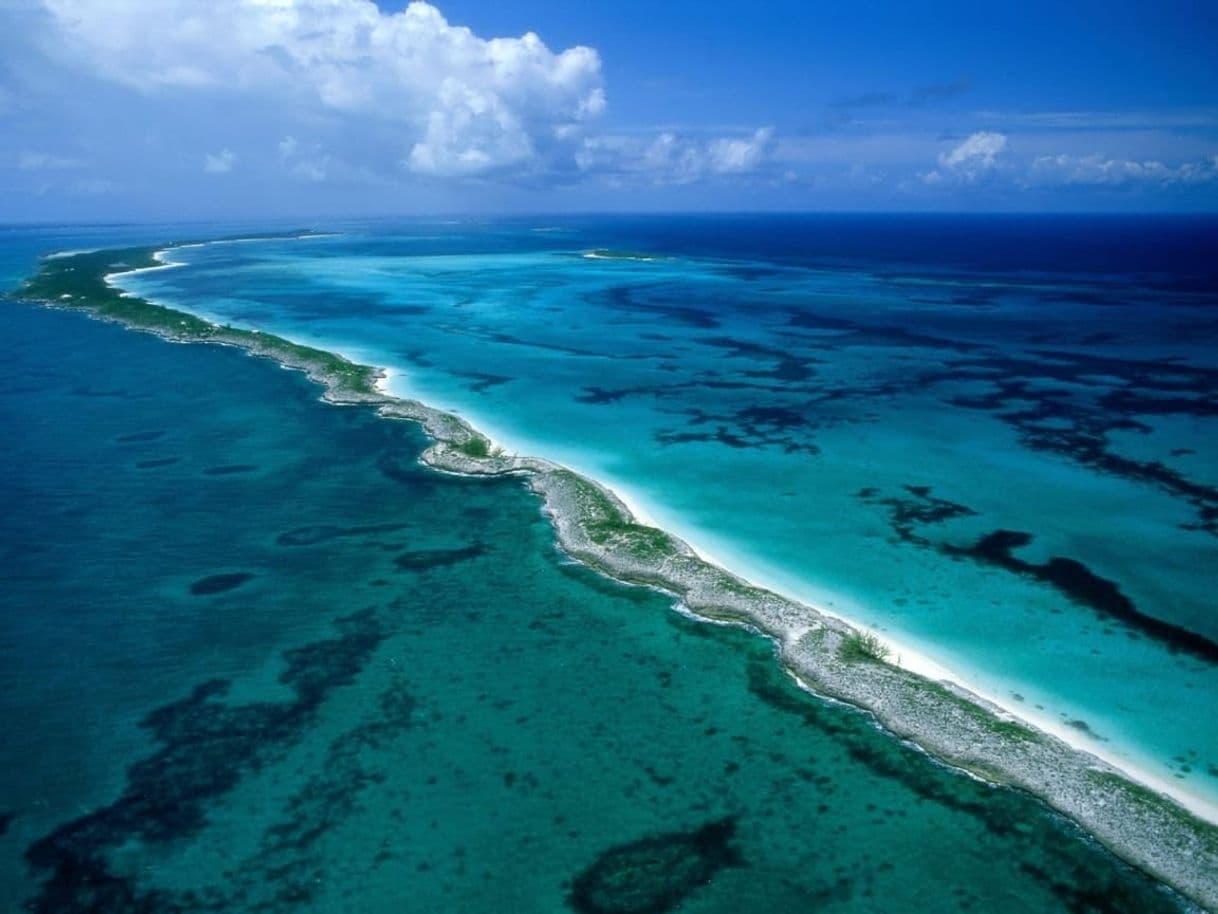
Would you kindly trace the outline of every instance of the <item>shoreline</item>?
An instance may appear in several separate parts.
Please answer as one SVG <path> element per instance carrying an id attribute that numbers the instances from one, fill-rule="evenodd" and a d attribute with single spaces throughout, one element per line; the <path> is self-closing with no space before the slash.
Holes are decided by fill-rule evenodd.
<path id="1" fill-rule="evenodd" d="M 648 507 L 646 498 L 631 486 L 572 462 L 545 461 L 573 472 L 605 489 L 624 506 L 634 523 L 666 531 L 680 540 L 702 561 L 758 590 L 766 591 L 857 630 L 874 634 L 889 651 L 892 665 L 931 681 L 950 683 L 1010 716 L 1063 742 L 1075 750 L 1095 756 L 1133 780 L 1167 796 L 1207 823 L 1218 826 L 1218 801 L 1184 790 L 1178 783 L 1106 748 L 1102 742 L 1062 722 L 1049 712 L 1041 712 L 1014 701 L 940 661 L 908 641 L 879 630 L 868 628 L 854 619 L 815 600 L 789 593 L 789 588 L 754 570 L 735 571 L 749 567 L 748 560 L 709 548 L 699 542 L 696 530 L 692 535 L 679 524 L 659 519 L 657 512 Z M 515 455 L 530 449 L 510 439 L 488 434 L 478 415 L 469 416 L 444 407 L 435 407 L 459 416 L 496 448 Z M 382 375 L 375 386 L 379 392 L 394 399 L 426 401 L 409 391 L 391 389 L 395 380 L 409 378 L 406 370 L 377 366 Z"/>
<path id="2" fill-rule="evenodd" d="M 291 342 L 268 333 L 220 327 L 189 313 L 165 308 L 122 291 L 114 280 L 124 275 L 181 266 L 169 259 L 170 252 L 186 243 L 155 248 L 70 253 L 44 260 L 41 272 L 13 297 L 34 299 L 49 307 L 77 309 L 176 341 L 228 344 L 305 372 L 324 387 L 323 399 L 336 404 L 371 404 L 381 416 L 417 421 L 432 441 L 420 458 L 433 469 L 466 475 L 519 475 L 541 497 L 561 549 L 572 558 L 618 581 L 655 587 L 673 596 L 680 609 L 706 621 L 747 625 L 774 641 L 778 661 L 808 691 L 866 710 L 895 737 L 909 739 L 938 760 L 990 782 L 1027 790 L 1070 818 L 1114 852 L 1200 904 L 1218 911 L 1218 806 L 1190 796 L 1126 760 L 1115 759 L 1057 721 L 1003 705 L 912 646 L 881 636 L 898 663 L 848 650 L 857 634 L 851 622 L 823 608 L 783 597 L 762 580 L 750 582 L 729 571 L 731 564 L 659 528 L 640 495 L 626 486 L 608 488 L 590 475 L 544 459 L 511 455 L 464 418 L 388 391 L 398 372 L 354 363 L 340 354 Z M 73 263 L 100 269 L 82 280 Z M 131 265 L 121 257 L 141 255 L 143 264 Z"/>

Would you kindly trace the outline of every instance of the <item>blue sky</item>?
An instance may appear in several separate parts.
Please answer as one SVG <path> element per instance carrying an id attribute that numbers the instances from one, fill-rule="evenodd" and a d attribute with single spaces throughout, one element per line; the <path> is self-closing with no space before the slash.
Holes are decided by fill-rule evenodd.
<path id="1" fill-rule="evenodd" d="M 302 216 L 325 214 L 617 210 L 1218 210 L 1218 3 L 766 3 L 743 6 L 685 1 L 453 0 L 436 4 L 331 0 L 0 0 L 0 220 Z"/>

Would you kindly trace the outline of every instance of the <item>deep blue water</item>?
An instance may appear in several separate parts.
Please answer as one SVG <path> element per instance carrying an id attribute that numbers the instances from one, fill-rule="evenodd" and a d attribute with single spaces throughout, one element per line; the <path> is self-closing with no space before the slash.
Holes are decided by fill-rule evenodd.
<path id="1" fill-rule="evenodd" d="M 561 559 L 537 502 L 518 482 L 457 479 L 428 472 L 415 462 L 424 441 L 412 424 L 383 421 L 364 409 L 326 407 L 303 377 L 229 350 L 173 345 L 70 314 L 4 303 L 6 332 L 0 340 L 0 570 L 0 908 L 45 911 L 646 911 L 1094 911 L 1172 911 L 1178 905 L 1030 798 L 950 772 L 874 728 L 862 714 L 806 696 L 787 682 L 760 638 L 684 620 L 660 594 L 617 586 Z M 41 236 L 6 247 L 5 270 L 24 263 Z"/>
<path id="2" fill-rule="evenodd" d="M 216 319 L 328 346 L 397 372 L 390 389 L 466 415 L 509 449 L 558 459 L 614 486 L 656 521 L 734 571 L 876 629 L 903 659 L 920 653 L 987 695 L 1210 804 L 1218 804 L 1218 729 L 1197 730 L 1196 713 L 1218 714 L 1218 278 L 1218 222 L 1213 217 L 706 216 L 345 224 L 334 237 L 193 248 L 173 254 L 186 266 L 124 278 L 133 290 Z"/>
<path id="3" fill-rule="evenodd" d="M 974 278 L 983 273 L 1128 274 L 1162 274 L 1173 285 L 1213 294 L 1218 278 L 1214 255 L 1218 247 L 1218 219 L 1211 215 L 1047 215 L 891 214 L 756 215 L 741 214 L 717 216 L 606 216 L 562 219 L 557 226 L 606 239 L 610 246 L 665 254 L 676 251 L 696 256 L 778 262 L 807 267 L 866 266 L 883 270 L 894 267 L 930 273 L 962 272 Z M 506 224 L 531 230 L 548 219 L 529 219 Z"/>

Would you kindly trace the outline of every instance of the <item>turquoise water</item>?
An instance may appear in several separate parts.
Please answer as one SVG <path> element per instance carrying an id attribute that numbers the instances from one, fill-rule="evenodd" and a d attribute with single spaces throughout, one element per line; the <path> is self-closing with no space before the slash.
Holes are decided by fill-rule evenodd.
<path id="1" fill-rule="evenodd" d="M 516 481 L 465 480 L 431 473 L 415 462 L 424 441 L 414 426 L 323 404 L 303 377 L 229 350 L 173 345 L 83 318 L 8 303 L 0 346 L 0 418 L 8 445 L 0 454 L 0 549 L 5 580 L 0 603 L 0 909 L 47 912 L 346 911 L 1024 911 L 1168 911 L 1180 906 L 1030 798 L 955 774 L 874 728 L 863 714 L 801 694 L 783 677 L 762 639 L 685 620 L 657 593 L 618 586 L 562 559 L 537 500 Z"/>
<path id="2" fill-rule="evenodd" d="M 1218 728 L 1198 728 L 1195 721 L 1218 714 L 1218 435 L 1216 431 L 1218 312 L 1213 271 L 1218 235 L 1212 220 L 863 218 L 813 219 L 680 219 L 346 226 L 341 237 L 188 249 L 173 254 L 187 266 L 127 278 L 125 287 L 209 317 L 327 346 L 396 371 L 391 389 L 464 414 L 512 450 L 556 458 L 622 490 L 652 518 L 735 571 L 874 628 L 1035 719 L 1065 725 L 1090 745 L 1212 802 L 1218 801 Z M 604 248 L 651 251 L 654 258 L 585 256 Z"/>

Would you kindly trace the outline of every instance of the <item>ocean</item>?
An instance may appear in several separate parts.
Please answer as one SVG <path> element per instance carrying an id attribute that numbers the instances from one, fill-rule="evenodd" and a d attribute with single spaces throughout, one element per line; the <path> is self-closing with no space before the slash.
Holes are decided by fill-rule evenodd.
<path id="1" fill-rule="evenodd" d="M 562 557 L 536 499 L 518 481 L 457 479 L 418 466 L 422 433 L 364 408 L 327 406 L 305 378 L 228 349 L 170 344 L 77 315 L 7 302 L 0 421 L 4 428 L 0 698 L 0 905 L 39 911 L 987 911 L 1178 910 L 1182 905 L 1032 798 L 950 771 L 874 726 L 865 714 L 799 691 L 758 636 L 684 618 L 664 595 L 612 583 Z M 213 319 L 335 349 L 393 371 L 390 388 L 465 415 L 504 446 L 561 460 L 618 489 L 656 521 L 744 575 L 829 608 L 1206 799 L 1218 785 L 1216 735 L 1196 723 L 1214 712 L 1214 446 L 1215 224 L 1211 219 L 705 218 L 325 223 L 332 236 L 177 249 L 183 267 L 123 278 L 123 288 Z M 5 229 L 0 264 L 7 286 L 34 269 L 40 251 L 234 234 L 232 226 Z"/>

